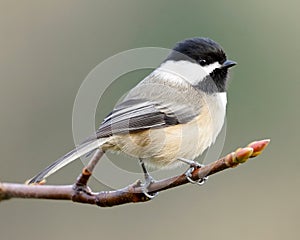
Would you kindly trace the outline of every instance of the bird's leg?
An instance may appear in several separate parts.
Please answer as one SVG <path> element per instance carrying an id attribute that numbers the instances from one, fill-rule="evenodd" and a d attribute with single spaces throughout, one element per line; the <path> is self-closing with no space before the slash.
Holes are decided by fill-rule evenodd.
<path id="1" fill-rule="evenodd" d="M 148 189 L 151 184 L 155 182 L 155 181 L 152 177 L 148 172 L 146 168 L 142 158 L 139 159 L 142 170 L 144 174 L 145 182 L 143 186 L 143 192 L 147 197 L 151 199 L 158 195 L 158 192 L 153 194 L 154 195 L 152 195 L 148 193 Z"/>
<path id="2" fill-rule="evenodd" d="M 208 176 L 207 176 L 196 181 L 195 182 L 192 178 L 192 173 L 195 169 L 200 168 L 206 166 L 202 164 L 201 164 L 196 161 L 182 158 L 179 158 L 177 159 L 189 165 L 190 167 L 185 173 L 186 177 L 188 180 L 190 182 L 194 184 L 202 185 L 208 180 Z"/>

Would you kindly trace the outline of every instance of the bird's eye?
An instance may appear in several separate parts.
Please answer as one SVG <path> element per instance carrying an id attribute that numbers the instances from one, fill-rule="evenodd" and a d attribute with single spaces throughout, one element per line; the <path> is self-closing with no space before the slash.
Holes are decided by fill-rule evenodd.
<path id="1" fill-rule="evenodd" d="M 206 64 L 206 60 L 202 59 L 201 59 L 198 61 L 201 66 L 207 65 Z"/>

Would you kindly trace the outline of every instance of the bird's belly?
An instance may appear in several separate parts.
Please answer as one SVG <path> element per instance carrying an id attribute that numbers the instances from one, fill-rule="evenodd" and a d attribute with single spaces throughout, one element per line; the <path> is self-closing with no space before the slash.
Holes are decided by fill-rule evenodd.
<path id="1" fill-rule="evenodd" d="M 220 130 L 221 129 L 215 129 L 215 124 L 212 120 L 210 114 L 203 114 L 192 121 L 186 124 L 180 124 L 163 128 L 151 129 L 133 133 L 121 135 L 115 135 L 110 142 L 113 147 L 112 150 L 120 150 L 129 155 L 139 158 L 143 158 L 146 165 L 154 168 L 171 167 L 175 167 L 181 164 L 178 158 L 194 159 L 198 156 L 215 141 L 215 139 Z"/>

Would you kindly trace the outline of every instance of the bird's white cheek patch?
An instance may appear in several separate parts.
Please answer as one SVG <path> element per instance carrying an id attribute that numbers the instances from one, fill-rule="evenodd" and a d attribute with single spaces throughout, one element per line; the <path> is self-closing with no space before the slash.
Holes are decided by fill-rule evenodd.
<path id="1" fill-rule="evenodd" d="M 216 63 L 213 63 L 203 67 L 204 71 L 208 74 L 212 73 L 215 69 L 220 68 L 221 66 L 219 62 L 214 62 Z"/>
<path id="2" fill-rule="evenodd" d="M 197 84 L 200 82 L 214 70 L 220 67 L 221 65 L 217 62 L 211 64 L 203 67 L 199 64 L 190 62 L 185 60 L 179 61 L 167 60 L 169 61 L 164 62 L 156 71 L 161 74 L 170 76 L 168 77 L 174 81 L 186 81 L 193 85 Z"/>

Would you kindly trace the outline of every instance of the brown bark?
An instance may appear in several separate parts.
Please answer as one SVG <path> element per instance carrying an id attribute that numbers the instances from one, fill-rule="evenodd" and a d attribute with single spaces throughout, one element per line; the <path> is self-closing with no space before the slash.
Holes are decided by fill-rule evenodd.
<path id="1" fill-rule="evenodd" d="M 114 206 L 129 203 L 143 202 L 151 200 L 143 194 L 143 189 L 140 181 L 138 180 L 134 183 L 122 189 L 111 191 L 104 191 L 96 193 L 92 192 L 87 185 L 88 180 L 92 172 L 85 168 L 74 185 L 57 186 L 45 185 L 31 185 L 11 183 L 0 183 L 0 201 L 15 198 L 29 198 L 50 199 L 71 200 L 75 202 L 85 203 L 97 205 L 103 207 Z M 203 167 L 195 169 L 192 173 L 192 179 L 196 181 L 226 169 L 235 167 L 251 158 L 258 156 L 267 146 L 269 144 L 269 140 L 262 140 L 251 143 L 247 147 L 238 149 L 222 158 Z M 158 181 L 150 185 L 148 189 L 150 194 L 163 191 L 185 184 L 189 182 L 184 173 L 181 175 Z"/>

